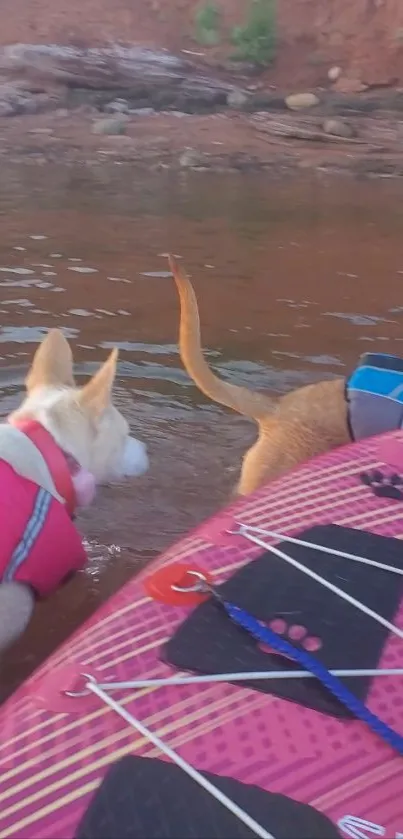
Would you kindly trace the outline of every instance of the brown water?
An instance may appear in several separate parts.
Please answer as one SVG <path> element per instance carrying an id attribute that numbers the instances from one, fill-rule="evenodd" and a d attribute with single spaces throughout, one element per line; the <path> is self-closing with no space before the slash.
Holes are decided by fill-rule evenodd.
<path id="1" fill-rule="evenodd" d="M 402 184 L 393 181 L 339 182 L 318 174 L 313 180 L 270 182 L 259 176 L 228 176 L 198 173 L 176 177 L 169 173 L 139 176 L 121 164 L 94 168 L 10 167 L 0 175 L 1 242 L 0 247 L 0 413 L 4 417 L 21 399 L 23 378 L 33 351 L 47 328 L 59 325 L 73 341 L 78 377 L 91 372 L 115 344 L 122 350 L 115 400 L 130 421 L 134 434 L 148 443 L 152 466 L 148 475 L 135 483 L 102 490 L 95 506 L 79 522 L 89 546 L 89 567 L 38 611 L 26 637 L 9 653 L 1 667 L 1 696 L 6 695 L 34 666 L 143 564 L 224 503 L 236 479 L 240 457 L 254 437 L 254 425 L 204 399 L 183 373 L 177 349 L 178 304 L 163 254 L 170 250 L 184 257 L 200 299 L 204 344 L 212 365 L 228 380 L 277 393 L 320 378 L 344 374 L 364 350 L 403 352 L 403 311 Z"/>

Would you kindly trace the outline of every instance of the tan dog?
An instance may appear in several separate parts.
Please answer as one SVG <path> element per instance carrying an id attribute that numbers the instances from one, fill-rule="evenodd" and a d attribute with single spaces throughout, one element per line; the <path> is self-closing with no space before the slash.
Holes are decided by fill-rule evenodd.
<path id="1" fill-rule="evenodd" d="M 88 383 L 79 389 L 74 382 L 72 352 L 67 341 L 59 330 L 51 330 L 36 352 L 26 381 L 27 395 L 21 406 L 0 427 L 0 521 L 3 543 L 0 547 L 0 650 L 6 646 L 23 631 L 31 616 L 34 601 L 32 590 L 44 597 L 60 583 L 66 570 L 70 573 L 86 561 L 81 541 L 69 517 L 78 508 L 92 503 L 97 485 L 125 477 L 142 475 L 149 467 L 145 444 L 129 436 L 129 425 L 112 402 L 112 389 L 116 373 L 118 352 L 114 349 L 108 359 Z M 21 528 L 20 509 L 25 503 L 28 511 Z M 38 516 L 34 517 L 32 498 L 38 506 Z M 72 546 L 70 562 L 69 538 Z"/>
<path id="2" fill-rule="evenodd" d="M 112 402 L 112 391 L 117 369 L 118 351 L 114 349 L 107 360 L 84 387 L 77 388 L 74 380 L 71 348 L 61 331 L 55 329 L 50 331 L 35 354 L 26 382 L 27 396 L 23 403 L 10 417 L 14 421 L 27 417 L 36 419 L 44 425 L 61 447 L 75 457 L 80 466 L 93 474 L 97 485 L 126 477 L 140 475 L 149 467 L 144 444 L 129 436 L 129 425 Z"/>
<path id="3" fill-rule="evenodd" d="M 237 493 L 241 495 L 249 494 L 257 488 L 313 457 L 350 441 L 347 419 L 347 407 L 344 390 L 345 386 L 344 379 L 325 381 L 302 387 L 276 400 L 257 392 L 222 381 L 213 374 L 203 357 L 201 346 L 200 327 L 197 299 L 189 279 L 171 255 L 169 263 L 178 289 L 181 309 L 179 344 L 181 358 L 188 373 L 203 393 L 215 401 L 232 409 L 256 421 L 259 431 L 258 441 L 244 455 Z"/>

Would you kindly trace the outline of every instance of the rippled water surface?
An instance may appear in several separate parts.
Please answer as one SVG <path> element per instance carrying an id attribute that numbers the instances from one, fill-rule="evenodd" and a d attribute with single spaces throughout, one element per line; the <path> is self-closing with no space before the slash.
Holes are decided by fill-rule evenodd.
<path id="1" fill-rule="evenodd" d="M 115 401 L 131 423 L 133 432 L 148 443 L 152 466 L 148 475 L 132 484 L 102 490 L 94 507 L 81 518 L 80 525 L 89 545 L 88 568 L 49 602 L 39 608 L 27 635 L 7 656 L 1 669 L 1 692 L 3 696 L 98 604 L 119 587 L 136 569 L 225 502 L 235 481 L 241 454 L 254 438 L 254 425 L 204 399 L 183 373 L 177 349 L 178 304 L 164 254 L 169 250 L 184 258 L 199 296 L 205 350 L 213 367 L 227 380 L 277 393 L 319 378 L 345 374 L 364 350 L 403 352 L 403 306 L 402 185 L 391 181 L 339 182 L 316 176 L 314 181 L 264 182 L 260 176 L 228 176 L 199 173 L 176 178 L 166 171 L 141 177 L 127 166 L 107 165 L 102 168 L 84 169 L 42 167 L 8 168 L 0 177 L 0 410 L 3 417 L 19 403 L 31 354 L 49 327 L 62 326 L 74 349 L 78 380 L 92 372 L 113 345 L 121 349 Z"/>

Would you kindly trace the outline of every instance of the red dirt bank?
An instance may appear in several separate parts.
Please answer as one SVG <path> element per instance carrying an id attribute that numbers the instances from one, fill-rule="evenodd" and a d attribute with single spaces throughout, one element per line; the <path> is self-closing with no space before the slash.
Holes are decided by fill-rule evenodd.
<path id="1" fill-rule="evenodd" d="M 337 65 L 342 68 L 344 77 L 372 85 L 403 84 L 403 3 L 399 0 L 277 0 L 279 37 L 278 57 L 275 65 L 266 75 L 267 81 L 281 87 L 290 86 L 294 89 L 323 84 L 330 66 Z M 84 0 L 34 0 L 2 0 L 2 24 L 0 32 L 0 46 L 15 43 L 54 43 L 79 46 L 106 45 L 115 42 L 165 47 L 175 52 L 185 49 L 198 49 L 193 39 L 195 9 L 202 4 L 193 0 Z M 242 21 L 247 0 L 217 0 L 223 12 L 224 25 L 231 26 Z M 209 59 L 225 58 L 226 48 L 210 52 Z"/>
<path id="2" fill-rule="evenodd" d="M 180 85 L 192 84 L 192 74 L 200 74 L 195 86 L 210 75 L 213 84 L 231 84 L 253 92 L 251 96 L 282 99 L 287 93 L 318 89 L 321 106 L 303 114 L 237 114 L 227 109 L 224 113 L 178 118 L 171 110 L 187 110 L 182 104 L 155 105 L 154 101 L 134 104 L 134 109 L 152 105 L 149 118 L 131 110 L 124 136 L 100 137 L 93 133 L 93 126 L 109 97 L 100 102 L 92 94 L 106 85 L 102 61 L 98 64 L 66 66 L 66 60 L 27 55 L 18 72 L 1 63 L 0 81 L 3 92 L 14 79 L 14 94 L 20 84 L 36 102 L 15 110 L 16 116 L 0 116 L 0 160 L 19 159 L 42 163 L 47 161 L 101 163 L 110 158 L 148 165 L 195 168 L 262 168 L 280 170 L 305 167 L 388 175 L 403 175 L 403 0 L 277 0 L 278 32 L 279 40 L 275 64 L 259 77 L 241 76 L 229 59 L 231 48 L 224 36 L 220 48 L 203 49 L 194 41 L 194 12 L 205 0 L 87 0 L 2 0 L 2 26 L 0 32 L 0 52 L 10 44 L 68 45 L 85 54 L 93 47 L 143 46 L 172 52 L 182 62 L 194 62 L 188 76 L 186 66 L 177 70 Z M 347 117 L 354 131 L 352 140 L 313 136 L 322 130 L 325 115 Z M 243 21 L 248 0 L 216 0 L 222 11 L 224 33 Z M 123 63 L 117 73 L 109 68 L 109 85 L 143 87 L 144 70 L 122 72 Z M 328 70 L 336 65 L 342 72 L 335 85 L 329 81 Z M 91 98 L 87 89 L 84 99 L 77 98 L 77 88 L 93 88 Z M 277 111 L 267 102 L 254 111 Z M 159 68 L 162 95 L 166 78 Z M 349 105 L 339 96 L 342 90 L 350 99 Z M 124 90 L 110 95 L 109 99 L 126 94 Z M 39 100 L 42 94 L 47 103 L 42 109 Z M 87 84 L 92 72 L 94 84 Z M 203 54 L 187 55 L 186 50 Z"/>

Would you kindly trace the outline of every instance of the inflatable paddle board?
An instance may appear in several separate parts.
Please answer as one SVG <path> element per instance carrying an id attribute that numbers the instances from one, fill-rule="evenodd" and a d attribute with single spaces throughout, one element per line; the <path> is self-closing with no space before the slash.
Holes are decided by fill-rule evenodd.
<path id="1" fill-rule="evenodd" d="M 302 467 L 221 512 L 178 543 L 114 596 L 35 672 L 0 709 L 0 839 L 229 839 L 258 836 L 279 839 L 330 839 L 334 837 L 403 839 L 403 468 L 403 433 L 394 433 L 341 448 Z"/>

